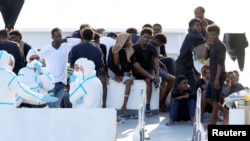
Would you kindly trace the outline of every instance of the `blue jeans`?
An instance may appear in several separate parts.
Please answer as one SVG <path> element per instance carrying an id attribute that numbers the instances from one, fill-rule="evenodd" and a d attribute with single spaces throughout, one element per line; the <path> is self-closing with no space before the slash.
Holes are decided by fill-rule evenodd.
<path id="1" fill-rule="evenodd" d="M 48 103 L 49 108 L 60 108 L 61 103 L 64 96 L 64 90 L 65 86 L 62 82 L 59 82 L 55 83 L 55 84 L 54 88 L 51 92 L 54 94 L 52 95 L 58 98 L 58 101 L 53 103 Z"/>
<path id="2" fill-rule="evenodd" d="M 64 96 L 61 103 L 61 108 L 72 108 L 72 105 L 69 99 L 69 92 L 64 92 Z"/>
<path id="3" fill-rule="evenodd" d="M 178 114 L 180 110 L 181 101 L 179 100 L 171 100 L 170 111 L 170 118 L 174 121 L 178 119 Z M 193 118 L 195 114 L 196 102 L 196 100 L 194 99 L 187 99 L 188 101 L 187 103 L 189 104 L 187 105 L 188 107 L 189 118 Z"/>

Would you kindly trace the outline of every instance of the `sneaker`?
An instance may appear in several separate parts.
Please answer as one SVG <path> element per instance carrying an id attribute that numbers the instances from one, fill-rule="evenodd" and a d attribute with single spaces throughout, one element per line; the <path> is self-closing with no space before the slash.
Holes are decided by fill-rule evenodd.
<path id="1" fill-rule="evenodd" d="M 150 104 L 146 104 L 145 114 L 148 115 L 152 115 L 151 108 L 150 109 Z"/>

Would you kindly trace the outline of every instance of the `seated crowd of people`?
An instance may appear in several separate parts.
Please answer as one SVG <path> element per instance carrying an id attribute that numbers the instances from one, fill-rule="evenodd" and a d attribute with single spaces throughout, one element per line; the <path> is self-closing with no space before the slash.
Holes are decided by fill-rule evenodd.
<path id="1" fill-rule="evenodd" d="M 0 107 L 26 108 L 106 108 L 108 78 L 125 84 L 124 99 L 121 109 L 123 116 L 127 118 L 132 118 L 127 109 L 127 105 L 134 79 L 140 79 L 145 80 L 146 86 L 146 104 L 145 115 L 152 115 L 150 103 L 152 91 L 152 87 L 160 88 L 159 99 L 159 110 L 162 112 L 169 112 L 169 122 L 165 125 L 172 125 L 175 121 L 184 120 L 190 120 L 193 124 L 196 105 L 196 92 L 199 87 L 202 91 L 202 115 L 205 111 L 210 112 L 213 107 L 211 103 L 206 100 L 205 96 L 210 76 L 210 65 L 203 65 L 201 77 L 195 77 L 191 48 L 195 46 L 206 42 L 202 34 L 200 35 L 202 23 L 199 18 L 192 18 L 189 23 L 189 31 L 181 47 L 180 54 L 177 59 L 167 56 L 165 48 L 165 44 L 167 44 L 167 36 L 162 31 L 162 26 L 157 23 L 153 25 L 147 24 L 144 25 L 139 36 L 136 28 L 129 28 L 125 31 L 118 34 L 111 32 L 102 37 L 103 29 L 94 29 L 90 25 L 86 24 L 81 25 L 79 30 L 73 32 L 72 37 L 62 38 L 62 29 L 56 28 L 51 29 L 51 34 L 53 41 L 46 46 L 38 50 L 32 47 L 22 40 L 22 35 L 20 31 L 14 30 L 8 33 L 4 30 L 0 30 L 0 75 L 5 77 L 3 82 L 1 82 L 0 89 L 5 91 L 4 93 L 10 95 L 0 96 Z M 237 71 L 228 71 L 227 78 L 222 89 L 222 95 L 220 99 L 221 106 L 223 104 L 223 99 L 232 93 L 245 89 L 243 85 L 239 83 L 239 77 Z M 224 121 L 228 122 L 228 111 L 219 107 L 224 113 Z M 171 96 L 169 106 L 166 102 L 168 96 Z M 10 47 L 7 50 L 4 46 Z"/>

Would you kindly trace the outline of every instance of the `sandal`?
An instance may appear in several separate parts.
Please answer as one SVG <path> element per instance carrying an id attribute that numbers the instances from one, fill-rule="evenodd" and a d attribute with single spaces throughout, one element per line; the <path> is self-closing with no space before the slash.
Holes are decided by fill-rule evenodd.
<path id="1" fill-rule="evenodd" d="M 120 125 L 124 123 L 125 123 L 125 121 L 118 119 L 117 120 L 117 124 Z"/>
<path id="2" fill-rule="evenodd" d="M 123 119 L 127 120 L 130 119 L 138 119 L 138 116 L 137 116 L 133 114 L 129 114 L 125 115 L 121 115 L 120 118 Z"/>

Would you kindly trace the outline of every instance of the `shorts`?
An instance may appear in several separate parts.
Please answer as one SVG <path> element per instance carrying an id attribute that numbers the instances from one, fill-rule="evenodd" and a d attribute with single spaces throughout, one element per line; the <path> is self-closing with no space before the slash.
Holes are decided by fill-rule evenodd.
<path id="1" fill-rule="evenodd" d="M 219 80 L 220 85 L 220 89 L 218 89 L 218 90 L 214 88 L 214 80 L 210 80 L 208 84 L 206 94 L 206 98 L 210 98 L 214 101 L 215 101 L 219 102 L 220 100 L 222 90 L 223 86 L 224 83 L 226 79 L 226 75 L 224 74 L 222 74 Z"/>
<path id="2" fill-rule="evenodd" d="M 125 85 L 126 81 L 131 80 L 129 81 L 133 81 L 133 77 L 131 76 L 126 76 L 124 72 L 124 75 L 122 79 L 122 83 L 124 83 Z M 111 79 L 115 80 L 115 73 L 110 69 L 108 69 L 108 74 Z"/>
<path id="3" fill-rule="evenodd" d="M 165 70 L 160 69 L 159 72 L 159 77 L 161 77 L 161 80 L 164 80 L 167 76 L 168 75 L 167 72 L 163 71 Z"/>
<path id="4" fill-rule="evenodd" d="M 160 69 L 159 72 L 159 78 L 160 76 L 161 80 L 164 80 L 167 76 L 168 75 L 167 72 L 163 71 L 165 70 Z M 137 75 L 134 75 L 136 79 L 145 79 L 147 78 L 139 74 L 135 74 Z M 156 74 L 153 72 L 155 71 L 146 71 L 148 72 L 152 75 Z"/>

